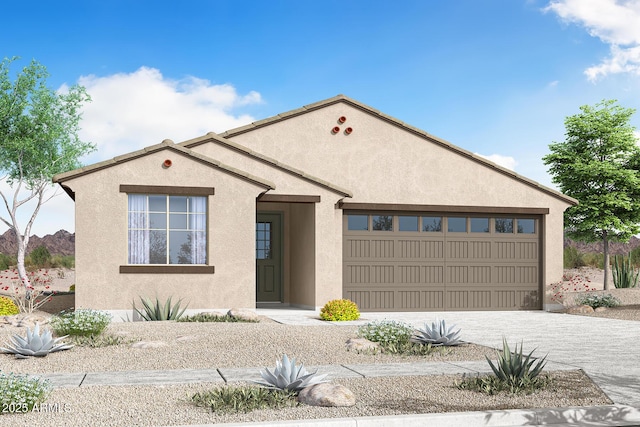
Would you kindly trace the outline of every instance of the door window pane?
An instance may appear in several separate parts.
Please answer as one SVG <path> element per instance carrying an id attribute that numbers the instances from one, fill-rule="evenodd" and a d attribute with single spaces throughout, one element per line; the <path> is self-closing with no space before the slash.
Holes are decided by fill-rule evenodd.
<path id="1" fill-rule="evenodd" d="M 517 221 L 517 232 L 523 234 L 535 234 L 535 219 L 524 219 L 518 218 Z"/>
<path id="2" fill-rule="evenodd" d="M 442 217 L 422 216 L 422 231 L 429 232 L 442 232 Z"/>
<path id="3" fill-rule="evenodd" d="M 393 231 L 393 216 L 383 215 L 373 215 L 372 218 L 372 229 L 379 231 Z"/>
<path id="4" fill-rule="evenodd" d="M 348 230 L 356 230 L 354 231 L 363 230 L 368 230 L 368 215 L 347 215 L 348 226 Z"/>
<path id="5" fill-rule="evenodd" d="M 496 218 L 495 221 L 495 232 L 498 233 L 513 233 L 513 224 L 514 220 L 510 218 Z"/>
<path id="6" fill-rule="evenodd" d="M 418 217 L 416 216 L 399 216 L 399 231 L 418 231 Z"/>
<path id="7" fill-rule="evenodd" d="M 448 217 L 447 220 L 447 228 L 448 232 L 465 232 L 467 231 L 466 224 L 466 217 Z"/>
<path id="8" fill-rule="evenodd" d="M 271 222 L 256 222 L 256 259 L 271 259 L 271 234 L 272 226 Z"/>
<path id="9" fill-rule="evenodd" d="M 470 219 L 471 227 L 471 232 L 476 233 L 488 233 L 489 231 L 489 219 L 487 218 L 472 218 Z"/>

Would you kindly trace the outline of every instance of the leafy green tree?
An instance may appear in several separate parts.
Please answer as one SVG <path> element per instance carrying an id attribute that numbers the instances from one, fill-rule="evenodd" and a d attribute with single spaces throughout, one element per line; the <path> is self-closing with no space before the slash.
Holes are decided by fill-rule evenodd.
<path id="1" fill-rule="evenodd" d="M 24 262 L 32 226 L 42 205 L 56 195 L 52 185 L 52 175 L 80 167 L 78 158 L 95 150 L 95 145 L 80 140 L 78 136 L 82 105 L 91 100 L 82 86 L 73 86 L 63 93 L 57 92 L 46 85 L 48 73 L 45 67 L 34 60 L 12 78 L 10 67 L 18 58 L 5 59 L 0 64 L 0 178 L 10 186 L 10 191 L 0 192 L 6 211 L 6 215 L 0 215 L 0 220 L 12 230 L 17 244 L 17 266 L 19 278 L 25 287 L 26 297 L 30 297 L 29 284 Z M 33 207 L 25 224 L 21 227 L 18 210 Z"/>
<path id="2" fill-rule="evenodd" d="M 565 223 L 567 234 L 575 240 L 589 242 L 602 241 L 604 248 L 604 288 L 609 289 L 609 241 L 627 241 L 640 231 L 640 150 L 636 143 L 635 128 L 628 123 L 635 110 L 620 107 L 615 100 L 604 100 L 594 106 L 580 106 L 581 113 L 565 118 L 566 138 L 564 142 L 549 144 L 551 153 L 543 158 L 553 179 L 563 193 L 578 200 L 579 204 L 565 210 Z"/>

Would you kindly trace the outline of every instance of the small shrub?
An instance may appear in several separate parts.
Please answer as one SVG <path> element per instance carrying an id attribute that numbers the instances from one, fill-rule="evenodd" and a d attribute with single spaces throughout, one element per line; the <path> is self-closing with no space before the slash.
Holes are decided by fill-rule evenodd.
<path id="1" fill-rule="evenodd" d="M 4 296 L 0 296 L 0 316 L 9 315 L 14 315 L 19 313 L 19 309 L 17 305 L 13 301 L 11 298 Z"/>
<path id="2" fill-rule="evenodd" d="M 30 260 L 32 265 L 39 268 L 46 268 L 50 267 L 51 263 L 51 255 L 48 249 L 43 245 L 41 245 L 34 249 L 29 255 Z"/>
<path id="3" fill-rule="evenodd" d="M 105 312 L 91 309 L 76 309 L 78 310 L 67 312 L 62 312 L 50 319 L 50 326 L 58 336 L 66 335 L 79 336 L 85 336 L 98 335 L 104 331 L 111 321 L 111 315 Z"/>
<path id="4" fill-rule="evenodd" d="M 495 395 L 501 392 L 513 394 L 520 394 L 518 393 L 530 394 L 537 390 L 546 388 L 552 384 L 551 378 L 547 375 L 536 377 L 535 381 L 523 381 L 519 387 L 515 387 L 511 384 L 500 379 L 492 375 L 485 376 L 463 377 L 463 381 L 454 383 L 457 388 L 461 390 L 469 390 L 491 395 Z"/>
<path id="5" fill-rule="evenodd" d="M 75 257 L 71 255 L 64 255 L 66 256 L 58 255 L 54 255 L 51 259 L 50 264 L 51 262 L 51 268 L 60 268 L 73 269 L 75 266 Z"/>
<path id="6" fill-rule="evenodd" d="M 384 320 L 382 321 L 376 321 L 368 323 L 359 327 L 357 333 L 359 337 L 367 339 L 371 341 L 379 343 L 382 347 L 386 349 L 393 346 L 399 347 L 409 343 L 414 330 L 410 325 L 401 322 Z"/>
<path id="7" fill-rule="evenodd" d="M 199 392 L 192 396 L 191 400 L 197 406 L 210 408 L 213 412 L 224 413 L 231 413 L 248 412 L 259 409 L 276 409 L 288 407 L 294 407 L 299 405 L 296 399 L 296 393 L 286 391 L 270 389 L 254 386 L 242 386 L 236 387 L 233 386 L 229 387 L 222 387 L 206 392 Z"/>
<path id="8" fill-rule="evenodd" d="M 620 261 L 618 256 L 614 256 L 614 261 L 612 270 L 613 276 L 613 280 L 615 288 L 636 288 L 640 274 L 640 271 L 635 269 L 632 265 L 630 255 L 625 259 L 624 255 Z"/>
<path id="9" fill-rule="evenodd" d="M 586 253 L 582 255 L 582 258 L 585 266 L 588 266 L 600 269 L 604 269 L 604 255 L 601 253 Z"/>
<path id="10" fill-rule="evenodd" d="M 323 306 L 320 312 L 320 316 L 323 320 L 332 321 L 348 321 L 360 319 L 360 312 L 355 302 L 347 299 L 336 299 L 328 302 Z"/>
<path id="11" fill-rule="evenodd" d="M 134 302 L 134 309 L 140 316 L 140 317 L 146 321 L 178 320 L 183 314 L 186 309 L 186 305 L 182 310 L 180 307 L 182 300 L 181 299 L 173 305 L 171 303 L 173 297 L 169 297 L 164 304 L 161 304 L 158 298 L 155 299 L 155 303 L 147 298 L 140 297 L 142 305 L 142 310 L 137 309 Z"/>
<path id="12" fill-rule="evenodd" d="M 69 336 L 68 340 L 76 346 L 94 348 L 98 348 L 116 345 L 128 344 L 133 342 L 135 340 L 118 335 L 104 334 L 98 335 L 77 335 Z"/>
<path id="13" fill-rule="evenodd" d="M 610 294 L 585 294 L 577 296 L 575 300 L 577 305 L 587 305 L 595 309 L 599 307 L 614 307 L 619 305 L 620 301 L 616 298 Z"/>
<path id="14" fill-rule="evenodd" d="M 583 254 L 578 251 L 576 247 L 570 246 L 564 247 L 563 256 L 563 260 L 564 268 L 568 268 L 568 269 L 581 267 L 584 266 Z"/>
<path id="15" fill-rule="evenodd" d="M 629 257 L 631 260 L 631 264 L 636 268 L 640 268 L 640 246 L 639 246 L 630 251 Z"/>
<path id="16" fill-rule="evenodd" d="M 0 408 L 2 412 L 17 413 L 24 413 L 32 411 L 35 405 L 43 403 L 50 394 L 52 388 L 49 380 L 17 374 L 0 372 L 0 390 L 3 390 L 0 394 Z"/>
<path id="17" fill-rule="evenodd" d="M 69 288 L 69 292 L 75 292 L 75 284 L 72 284 Z"/>
<path id="18" fill-rule="evenodd" d="M 225 322 L 236 323 L 240 322 L 249 323 L 259 323 L 259 320 L 251 320 L 240 318 L 234 317 L 227 314 L 221 315 L 213 313 L 208 313 L 204 312 L 189 316 L 183 316 L 176 321 L 181 322 Z"/>
<path id="19" fill-rule="evenodd" d="M 7 270 L 16 265 L 17 263 L 16 257 L 0 253 L 0 270 Z"/>

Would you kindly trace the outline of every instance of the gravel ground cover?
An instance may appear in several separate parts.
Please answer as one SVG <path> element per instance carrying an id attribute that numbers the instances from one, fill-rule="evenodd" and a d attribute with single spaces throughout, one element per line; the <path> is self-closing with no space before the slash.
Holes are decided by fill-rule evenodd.
<path id="1" fill-rule="evenodd" d="M 551 373 L 554 380 L 552 388 L 526 396 L 489 396 L 470 391 L 461 391 L 454 387 L 454 381 L 463 377 L 451 375 L 336 379 L 332 380 L 351 389 L 356 396 L 357 404 L 350 408 L 324 408 L 304 406 L 275 411 L 262 410 L 244 414 L 219 415 L 189 404 L 190 395 L 218 386 L 210 383 L 175 386 L 91 386 L 55 389 L 48 400 L 50 411 L 0 416 L 0 425 L 6 425 L 125 426 L 150 426 L 320 418 L 387 415 L 397 414 L 525 408 L 599 405 L 612 403 L 581 371 Z M 289 326 L 266 320 L 260 323 L 199 323 L 153 322 L 118 323 L 110 325 L 107 332 L 124 336 L 133 341 L 162 342 L 164 346 L 156 348 L 131 348 L 129 344 L 100 348 L 77 348 L 51 354 L 45 358 L 18 360 L 8 355 L 0 355 L 0 370 L 21 373 L 83 372 L 168 369 L 205 369 L 229 367 L 272 367 L 284 352 L 307 365 L 344 364 L 399 363 L 426 361 L 484 360 L 485 355 L 495 359 L 495 350 L 471 344 L 426 357 L 379 354 L 359 354 L 346 351 L 345 340 L 356 335 L 357 326 Z M 0 328 L 0 343 L 4 343 L 12 333 L 24 334 L 24 329 L 6 325 Z"/>

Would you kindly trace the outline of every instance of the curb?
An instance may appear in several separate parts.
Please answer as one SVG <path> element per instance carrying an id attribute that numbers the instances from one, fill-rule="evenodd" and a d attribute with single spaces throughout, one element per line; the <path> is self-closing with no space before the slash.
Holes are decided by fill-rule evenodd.
<path id="1" fill-rule="evenodd" d="M 289 427 L 293 426 L 316 427 L 404 427 L 410 425 L 436 427 L 484 427 L 551 426 L 557 427 L 568 426 L 640 426 L 640 410 L 626 405 L 607 405 L 601 406 L 566 408 L 546 408 L 542 409 L 447 413 L 347 418 L 335 418 L 304 420 L 272 421 L 268 422 L 215 424 L 221 427 L 249 426 L 254 427 Z M 186 425 L 177 427 L 212 427 L 214 424 L 204 424 L 202 425 Z"/>

